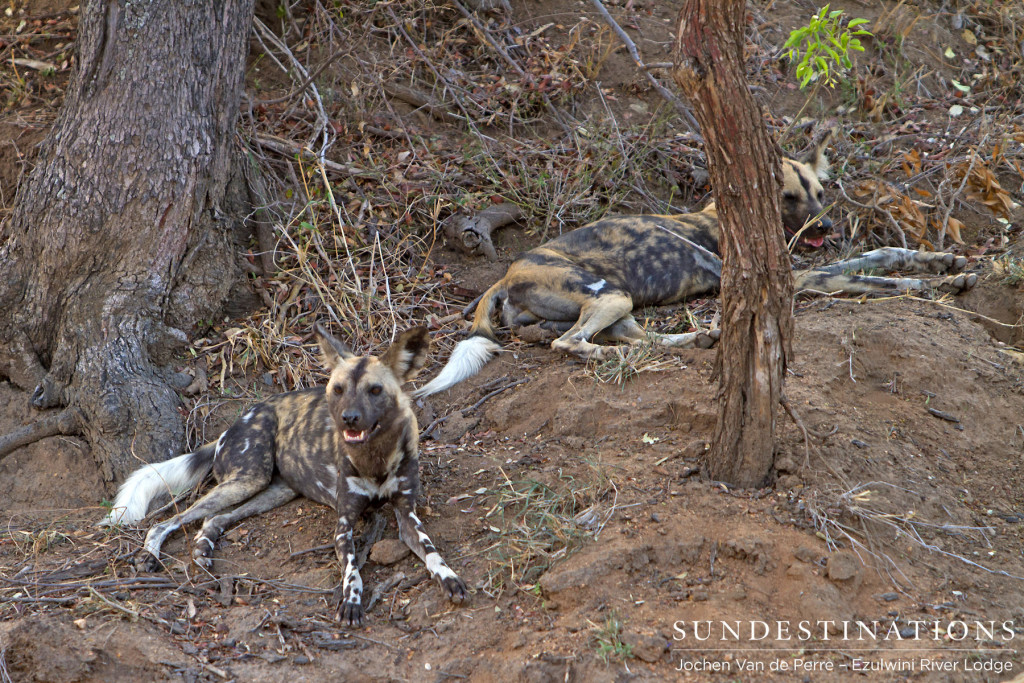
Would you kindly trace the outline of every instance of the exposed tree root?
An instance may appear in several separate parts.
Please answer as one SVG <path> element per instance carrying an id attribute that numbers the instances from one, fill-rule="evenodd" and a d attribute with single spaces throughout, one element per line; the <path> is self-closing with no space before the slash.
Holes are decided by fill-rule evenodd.
<path id="1" fill-rule="evenodd" d="M 66 435 L 81 434 L 81 415 L 76 408 L 67 408 L 58 413 L 48 415 L 32 423 L 0 437 L 0 459 L 4 458 L 17 449 L 49 436 L 61 434 Z"/>

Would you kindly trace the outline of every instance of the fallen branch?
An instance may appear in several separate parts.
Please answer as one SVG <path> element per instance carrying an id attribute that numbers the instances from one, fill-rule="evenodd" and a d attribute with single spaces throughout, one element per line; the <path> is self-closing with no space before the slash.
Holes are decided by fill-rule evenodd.
<path id="1" fill-rule="evenodd" d="M 48 415 L 32 423 L 0 437 L 0 460 L 11 454 L 13 451 L 47 437 L 57 435 L 76 435 L 81 433 L 81 413 L 75 408 L 67 408 L 59 413 Z"/>
<path id="2" fill-rule="evenodd" d="M 499 56 L 515 70 L 520 77 L 525 80 L 530 77 L 493 38 L 490 33 L 479 21 L 476 17 L 472 14 L 457 0 L 452 0 L 453 5 L 470 23 L 475 30 L 495 51 Z M 572 127 L 564 120 L 564 112 L 558 109 L 546 94 L 540 93 L 546 108 L 554 117 L 559 126 L 567 133 L 572 133 Z"/>
<path id="3" fill-rule="evenodd" d="M 458 123 L 463 123 L 464 119 L 436 102 L 420 91 L 404 86 L 392 83 L 385 83 L 382 88 L 390 97 L 400 100 L 418 109 L 422 109 L 429 113 L 435 119 L 443 122 Z"/>
<path id="4" fill-rule="evenodd" d="M 286 156 L 299 155 L 310 161 L 321 161 L 313 151 L 288 140 L 268 135 L 257 135 L 253 138 L 258 144 Z M 323 159 L 322 162 L 325 169 L 349 176 L 376 179 L 381 177 L 380 173 Z"/>
<path id="5" fill-rule="evenodd" d="M 690 110 L 681 100 L 658 81 L 650 72 L 651 67 L 644 63 L 635 44 L 602 4 L 601 0 L 591 0 L 592 3 L 619 38 L 623 41 L 633 60 L 657 92 L 668 102 L 673 106 L 688 125 L 690 132 L 700 135 L 700 126 Z"/>
<path id="6" fill-rule="evenodd" d="M 365 611 L 369 613 L 385 594 L 397 585 L 406 579 L 406 575 L 400 571 L 391 576 L 388 580 L 375 586 L 366 605 Z"/>
<path id="7" fill-rule="evenodd" d="M 443 224 L 446 237 L 463 252 L 470 255 L 482 254 L 491 261 L 498 258 L 492 239 L 492 233 L 499 228 L 522 218 L 523 213 L 519 206 L 512 203 L 507 202 L 491 206 L 471 217 L 458 215 L 446 219 Z"/>
<path id="8" fill-rule="evenodd" d="M 497 395 L 505 391 L 518 385 L 523 384 L 529 381 L 529 378 L 522 378 L 501 387 L 490 392 L 484 396 L 473 405 L 463 410 L 462 414 L 464 418 L 481 406 L 484 402 Z"/>
<path id="9" fill-rule="evenodd" d="M 809 464 L 810 443 L 809 436 L 813 436 L 818 439 L 823 440 L 834 434 L 838 431 L 838 426 L 834 427 L 829 433 L 821 433 L 806 427 L 799 414 L 785 395 L 780 395 L 780 402 L 781 404 L 802 433 L 804 438 L 805 456 L 804 467 L 806 468 Z"/>

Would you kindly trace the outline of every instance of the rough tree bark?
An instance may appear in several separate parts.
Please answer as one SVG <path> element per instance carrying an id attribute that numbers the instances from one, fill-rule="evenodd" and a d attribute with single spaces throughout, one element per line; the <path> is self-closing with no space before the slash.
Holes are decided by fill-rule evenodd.
<path id="1" fill-rule="evenodd" d="M 743 487 L 762 486 L 769 477 L 774 460 L 773 436 L 791 340 L 793 283 L 780 215 L 781 169 L 777 145 L 769 139 L 759 108 L 748 91 L 743 60 L 745 0 L 687 0 L 678 16 L 674 78 L 687 95 L 701 126 L 720 223 L 720 248 L 723 258 L 722 288 L 722 330 L 717 363 L 720 380 L 718 421 L 706 464 L 711 477 Z"/>
<path id="2" fill-rule="evenodd" d="M 66 407 L 42 419 L 37 434 L 78 432 L 87 438 L 107 480 L 119 480 L 142 460 L 158 461 L 181 451 L 184 433 L 176 389 L 189 380 L 173 373 L 172 356 L 187 342 L 183 330 L 218 313 L 233 285 L 242 277 L 237 254 L 245 210 L 233 159 L 233 139 L 253 11 L 253 0 L 195 3 L 94 0 L 81 5 L 76 68 L 55 125 L 41 147 L 34 171 L 19 190 L 14 211 L 0 238 L 0 373 L 31 392 L 36 408 Z M 7 443 L 23 444 L 28 436 L 16 433 Z"/>

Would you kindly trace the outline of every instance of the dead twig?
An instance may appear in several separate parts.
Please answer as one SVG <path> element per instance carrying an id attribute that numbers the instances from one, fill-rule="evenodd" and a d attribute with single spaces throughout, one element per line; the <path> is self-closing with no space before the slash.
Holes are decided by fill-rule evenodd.
<path id="1" fill-rule="evenodd" d="M 420 91 L 403 85 L 388 82 L 383 84 L 384 91 L 391 97 L 402 101 L 418 109 L 422 109 L 429 113 L 433 118 L 439 121 L 453 123 L 462 123 L 465 119 L 449 110 Z"/>
<path id="2" fill-rule="evenodd" d="M 622 40 L 630 54 L 631 58 L 654 88 L 664 99 L 672 105 L 688 125 L 690 132 L 700 135 L 700 126 L 690 110 L 681 100 L 658 81 L 650 72 L 650 68 L 643 61 L 635 44 L 611 15 L 600 0 L 591 0 L 591 2 L 616 34 Z"/>
<path id="3" fill-rule="evenodd" d="M 488 393 L 475 403 L 462 411 L 462 415 L 465 417 L 474 411 L 489 399 L 509 389 L 529 381 L 529 378 L 523 378 L 503 386 Z"/>
<path id="4" fill-rule="evenodd" d="M 292 141 L 264 134 L 257 134 L 254 139 L 259 145 L 288 157 L 299 155 L 308 161 L 321 162 L 318 156 L 307 147 L 303 147 Z M 322 164 L 325 169 L 347 176 L 374 179 L 380 179 L 381 173 L 323 159 Z"/>
<path id="5" fill-rule="evenodd" d="M 516 71 L 519 76 L 525 79 L 529 78 L 527 74 L 493 38 L 489 32 L 479 21 L 476 17 L 465 8 L 459 0 L 452 0 L 453 5 L 470 23 L 479 36 L 492 47 L 498 55 Z M 545 106 L 554 117 L 556 122 L 567 133 L 572 133 L 572 127 L 564 120 L 565 113 L 558 109 L 546 94 L 541 93 Z"/>
<path id="6" fill-rule="evenodd" d="M 381 599 L 383 595 L 400 583 L 405 580 L 406 576 L 403 572 L 399 571 L 391 576 L 388 580 L 375 586 L 372 591 L 366 606 L 365 610 L 368 614 Z"/>

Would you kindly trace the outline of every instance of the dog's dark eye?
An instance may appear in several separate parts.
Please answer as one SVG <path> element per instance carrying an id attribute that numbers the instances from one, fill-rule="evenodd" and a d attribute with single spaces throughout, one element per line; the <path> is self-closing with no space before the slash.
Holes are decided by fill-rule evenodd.
<path id="1" fill-rule="evenodd" d="M 382 385 L 373 385 L 369 390 L 370 394 L 375 396 L 379 395 L 382 391 Z"/>
<path id="2" fill-rule="evenodd" d="M 339 396 L 343 394 L 345 390 L 343 385 L 341 383 L 333 385 L 333 393 Z"/>
<path id="3" fill-rule="evenodd" d="M 785 192 L 782 197 L 787 201 L 793 202 L 798 201 L 798 197 L 795 193 L 789 192 Z"/>
<path id="4" fill-rule="evenodd" d="M 823 201 L 824 197 L 824 192 L 820 190 L 817 194 L 817 198 L 819 202 Z"/>

